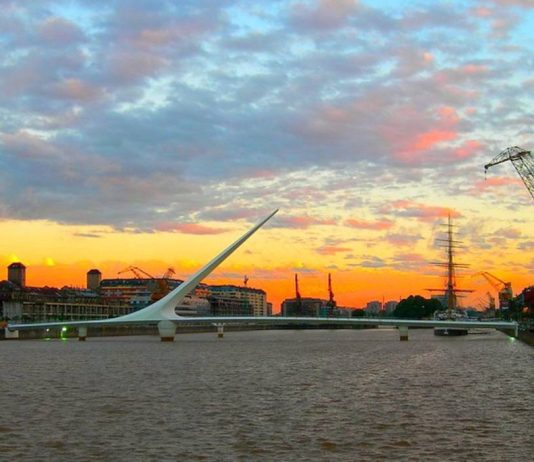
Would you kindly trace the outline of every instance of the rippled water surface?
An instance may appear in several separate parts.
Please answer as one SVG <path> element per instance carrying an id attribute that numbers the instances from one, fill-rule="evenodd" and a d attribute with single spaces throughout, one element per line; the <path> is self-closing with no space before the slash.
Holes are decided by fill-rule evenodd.
<path id="1" fill-rule="evenodd" d="M 411 330 L 409 342 L 400 342 L 396 330 L 335 330 L 228 332 L 221 341 L 215 334 L 179 334 L 174 343 L 161 343 L 156 336 L 91 338 L 86 341 L 1 341 L 2 375 L 0 383 L 0 460 L 75 460 L 264 461 L 368 460 L 483 461 L 534 460 L 534 349 L 497 332 L 454 338 L 434 337 L 431 330 Z"/>

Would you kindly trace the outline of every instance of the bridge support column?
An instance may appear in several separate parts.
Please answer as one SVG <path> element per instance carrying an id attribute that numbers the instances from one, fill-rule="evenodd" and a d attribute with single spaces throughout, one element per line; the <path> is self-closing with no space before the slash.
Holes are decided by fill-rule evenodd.
<path id="1" fill-rule="evenodd" d="M 7 340 L 15 339 L 19 339 L 19 331 L 17 330 L 10 330 L 6 327 L 4 331 L 5 333 L 5 337 L 3 337 Z"/>
<path id="2" fill-rule="evenodd" d="M 217 334 L 218 338 L 223 338 L 224 336 L 224 325 L 223 323 L 219 323 L 214 325 L 217 327 Z"/>
<path id="3" fill-rule="evenodd" d="M 79 327 L 78 330 L 78 340 L 81 341 L 85 341 L 87 337 L 87 327 Z"/>
<path id="4" fill-rule="evenodd" d="M 398 326 L 398 328 L 400 336 L 400 341 L 408 341 L 409 337 L 408 332 L 408 326 L 407 326 L 401 325 L 403 326 Z"/>
<path id="5" fill-rule="evenodd" d="M 158 323 L 158 331 L 162 342 L 170 342 L 174 341 L 174 339 L 176 332 L 176 324 L 171 321 L 163 320 Z"/>

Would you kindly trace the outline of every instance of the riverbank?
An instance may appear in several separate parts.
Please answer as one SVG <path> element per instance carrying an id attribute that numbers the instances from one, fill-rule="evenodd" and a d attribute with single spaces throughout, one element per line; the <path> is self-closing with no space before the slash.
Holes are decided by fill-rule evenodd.
<path id="1" fill-rule="evenodd" d="M 532 347 L 534 347 L 534 332 L 530 331 L 519 331 L 518 338 L 521 341 Z"/>

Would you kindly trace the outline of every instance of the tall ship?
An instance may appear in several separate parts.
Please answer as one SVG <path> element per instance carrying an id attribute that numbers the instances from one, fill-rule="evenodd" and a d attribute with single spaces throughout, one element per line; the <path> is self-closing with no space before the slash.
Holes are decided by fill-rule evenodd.
<path id="1" fill-rule="evenodd" d="M 443 242 L 446 249 L 447 261 L 434 263 L 438 266 L 446 267 L 446 278 L 445 287 L 440 289 L 428 289 L 430 292 L 442 292 L 439 297 L 446 308 L 436 311 L 434 315 L 434 319 L 447 321 L 464 320 L 468 320 L 463 312 L 458 309 L 458 294 L 472 292 L 472 290 L 462 289 L 457 288 L 456 273 L 457 268 L 466 268 L 468 265 L 455 262 L 455 251 L 461 242 L 453 239 L 453 227 L 450 214 L 449 212 L 447 226 L 447 235 L 446 239 L 438 239 L 438 241 Z M 444 327 L 434 327 L 434 334 L 440 336 L 460 336 L 468 334 L 468 328 Z"/>

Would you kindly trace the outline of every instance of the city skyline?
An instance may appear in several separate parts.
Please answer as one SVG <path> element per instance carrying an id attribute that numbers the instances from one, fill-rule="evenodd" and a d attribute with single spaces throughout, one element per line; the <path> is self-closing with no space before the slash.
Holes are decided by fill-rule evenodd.
<path id="1" fill-rule="evenodd" d="M 159 276 L 171 265 L 182 280 L 267 211 L 280 207 L 280 213 L 205 282 L 240 284 L 246 274 L 251 286 L 265 290 L 274 306 L 294 294 L 293 275 L 299 273 L 302 296 L 327 298 L 327 275 L 332 272 L 335 297 L 340 305 L 360 307 L 370 300 L 397 300 L 412 294 L 431 295 L 423 289 L 441 284 L 440 272 L 430 263 L 444 257 L 435 240 L 449 211 L 466 248 L 459 257 L 473 272 L 488 271 L 511 283 L 516 292 L 533 283 L 534 251 L 532 200 L 510 164 L 490 168 L 485 180 L 483 166 L 509 145 L 532 150 L 532 57 L 534 13 L 531 2 L 509 0 L 405 3 L 324 0 L 315 2 L 273 2 L 267 5 L 249 5 L 236 2 L 184 2 L 180 9 L 161 2 L 82 5 L 74 2 L 6 2 L 0 30 L 1 65 L 0 130 L 0 266 L 21 260 L 28 268 L 28 285 L 84 285 L 87 270 L 98 267 L 107 278 L 133 264 Z M 492 290 L 483 279 L 465 278 L 459 284 L 476 290 L 466 303 Z"/>

